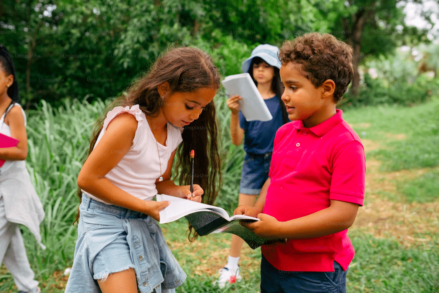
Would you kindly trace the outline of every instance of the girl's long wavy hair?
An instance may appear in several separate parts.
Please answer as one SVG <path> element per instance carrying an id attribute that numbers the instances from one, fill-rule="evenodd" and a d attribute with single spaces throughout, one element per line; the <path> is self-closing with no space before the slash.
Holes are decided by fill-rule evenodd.
<path id="1" fill-rule="evenodd" d="M 278 99 L 278 101 L 282 111 L 282 115 L 283 121 L 284 124 L 290 122 L 288 118 L 288 114 L 286 110 L 286 106 L 285 105 L 281 99 L 282 94 L 284 90 L 282 83 L 280 79 L 279 69 L 276 67 L 272 66 L 274 70 L 274 76 L 272 80 L 271 89 L 276 95 Z M 257 82 L 254 78 L 253 73 L 253 65 L 258 65 L 262 62 L 266 61 L 259 57 L 254 57 L 252 60 L 248 73 L 249 73 L 256 86 L 257 86 Z"/>
<path id="2" fill-rule="evenodd" d="M 125 96 L 118 97 L 108 108 L 105 113 L 95 124 L 89 148 L 89 154 L 91 153 L 103 126 L 103 122 L 109 110 L 117 106 L 130 106 L 138 104 L 140 108 L 147 116 L 156 117 L 164 102 L 158 91 L 158 86 L 165 82 L 169 82 L 170 92 L 193 92 L 202 88 L 211 88 L 218 89 L 220 85 L 220 76 L 210 56 L 198 48 L 182 47 L 169 50 L 157 60 L 148 73 L 133 83 Z M 204 189 L 203 203 L 214 204 L 221 182 L 221 164 L 217 141 L 218 129 L 214 100 L 204 108 L 199 118 L 184 128 L 182 135 L 183 141 L 178 147 L 177 152 L 176 173 L 174 177 L 180 185 L 189 185 L 191 172 L 190 151 L 194 149 L 196 156 L 194 163 L 194 184 L 198 184 Z M 194 240 L 197 235 L 190 225 L 188 239 Z M 81 201 L 82 191 L 78 188 L 77 194 Z M 75 222 L 79 221 L 79 208 Z"/>

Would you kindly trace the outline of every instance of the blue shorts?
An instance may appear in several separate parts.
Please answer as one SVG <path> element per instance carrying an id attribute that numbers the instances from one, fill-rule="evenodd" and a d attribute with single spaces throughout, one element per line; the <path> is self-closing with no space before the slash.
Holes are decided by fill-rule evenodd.
<path id="1" fill-rule="evenodd" d="M 246 153 L 242 169 L 240 187 L 239 192 L 243 194 L 254 195 L 259 195 L 262 187 L 268 178 L 271 160 L 272 152 L 264 154 L 256 154 Z"/>
<path id="2" fill-rule="evenodd" d="M 262 256 L 261 269 L 261 286 L 260 284 L 261 293 L 278 293 L 276 292 L 291 293 L 346 293 L 346 279 L 347 271 L 344 271 L 338 263 L 334 261 L 334 272 L 291 272 L 278 270 L 274 267 Z"/>

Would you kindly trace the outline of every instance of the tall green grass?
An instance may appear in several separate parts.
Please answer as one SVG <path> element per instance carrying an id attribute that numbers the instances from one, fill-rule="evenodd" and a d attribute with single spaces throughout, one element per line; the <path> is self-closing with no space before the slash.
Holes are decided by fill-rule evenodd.
<path id="1" fill-rule="evenodd" d="M 28 231 L 24 228 L 24 237 L 29 259 L 35 272 L 38 280 L 45 282 L 49 280 L 54 271 L 63 270 L 72 263 L 74 249 L 76 237 L 76 227 L 72 225 L 77 211 L 78 201 L 76 194 L 76 179 L 87 151 L 87 147 L 93 123 L 102 112 L 105 106 L 104 102 L 98 101 L 93 104 L 81 103 L 77 101 L 65 100 L 63 107 L 55 109 L 42 100 L 39 110 L 29 112 L 27 122 L 28 144 L 29 149 L 27 161 L 27 167 L 34 187 L 42 202 L 45 212 L 45 218 L 40 227 L 42 242 L 46 245 L 46 250 L 42 250 Z M 7 278 L 0 286 L 0 292 L 6 292 L 13 285 L 12 278 Z"/>
<path id="2" fill-rule="evenodd" d="M 87 151 L 87 147 L 93 123 L 102 112 L 105 104 L 99 101 L 93 104 L 82 104 L 77 101 L 65 100 L 64 106 L 56 109 L 43 101 L 39 110 L 29 113 L 28 125 L 29 151 L 27 165 L 33 184 L 45 210 L 45 218 L 41 226 L 42 242 L 48 247 L 44 251 L 34 244 L 33 248 L 29 249 L 31 261 L 37 265 L 40 276 L 44 279 L 48 278 L 55 270 L 62 270 L 72 262 L 76 233 L 76 228 L 72 224 L 76 214 L 78 202 L 76 195 L 76 179 Z"/>

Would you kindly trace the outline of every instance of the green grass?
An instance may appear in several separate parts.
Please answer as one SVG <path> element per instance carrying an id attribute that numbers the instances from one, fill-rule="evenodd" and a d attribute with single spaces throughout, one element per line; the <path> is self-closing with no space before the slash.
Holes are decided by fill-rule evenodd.
<path id="1" fill-rule="evenodd" d="M 344 117 L 348 122 L 354 124 L 354 130 L 363 138 L 370 139 L 382 144 L 382 148 L 370 152 L 367 156 L 375 158 L 383 162 L 382 166 L 382 170 L 389 171 L 394 171 L 406 169 L 432 167 L 439 166 L 439 97 L 429 102 L 415 107 L 388 106 L 376 107 L 369 107 L 347 110 Z M 406 138 L 399 140 L 389 137 L 389 134 L 405 134 Z M 363 124 L 370 124 L 369 128 Z"/>
<path id="2" fill-rule="evenodd" d="M 406 198 L 410 202 L 422 202 L 420 203 L 436 201 L 439 197 L 439 170 L 435 170 L 424 174 L 420 177 L 408 182 L 400 182 L 398 185 L 398 189 Z"/>
<path id="3" fill-rule="evenodd" d="M 439 258 L 438 235 L 434 238 L 435 240 L 420 247 L 407 249 L 397 242 L 391 239 L 377 239 L 370 235 L 363 234 L 359 231 L 354 231 L 349 234 L 356 251 L 356 255 L 350 267 L 347 277 L 348 292 L 439 292 Z M 187 281 L 176 292 L 258 292 L 260 280 L 259 265 L 250 266 L 241 264 L 241 272 L 250 276 L 243 281 L 222 289 L 212 285 L 218 275 L 205 275 L 199 276 L 194 274 L 194 268 L 204 261 L 213 266 L 218 265 L 201 256 L 193 256 L 198 253 L 205 255 L 213 254 L 218 250 L 228 247 L 226 241 L 231 237 L 221 234 L 202 237 L 198 241 L 202 242 L 204 251 L 195 252 L 192 244 L 187 244 L 182 247 L 172 249 L 188 276 Z M 180 221 L 164 225 L 165 237 L 168 241 L 184 243 L 186 223 Z M 252 258 L 259 262 L 260 258 L 260 249 L 253 250 Z"/>

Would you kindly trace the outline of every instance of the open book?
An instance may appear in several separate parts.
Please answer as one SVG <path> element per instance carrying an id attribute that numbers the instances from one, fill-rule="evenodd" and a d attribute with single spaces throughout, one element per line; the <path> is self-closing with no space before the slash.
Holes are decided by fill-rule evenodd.
<path id="1" fill-rule="evenodd" d="M 19 140 L 16 139 L 5 135 L 0 133 L 0 148 L 7 148 L 14 147 L 18 145 Z M 5 161 L 0 159 L 0 167 L 2 167 L 4 165 Z"/>
<path id="2" fill-rule="evenodd" d="M 272 116 L 267 106 L 255 85 L 251 77 L 248 73 L 239 74 L 228 76 L 222 81 L 222 83 L 229 95 L 238 95 L 242 97 L 242 100 L 239 101 L 240 105 L 240 109 L 245 117 L 247 121 L 259 120 L 260 121 L 268 121 L 272 119 Z"/>
<path id="3" fill-rule="evenodd" d="M 258 236 L 248 229 L 239 224 L 239 220 L 254 221 L 258 221 L 260 219 L 243 215 L 235 215 L 231 217 L 228 214 L 224 209 L 218 207 L 171 196 L 162 194 L 158 194 L 156 197 L 157 201 L 169 201 L 171 204 L 160 212 L 160 223 L 162 224 L 171 222 L 179 219 L 185 217 L 196 231 L 198 235 L 202 236 L 214 233 L 222 233 L 222 232 L 234 234 L 240 237 L 253 249 L 265 244 L 283 241 L 263 238 Z"/>

